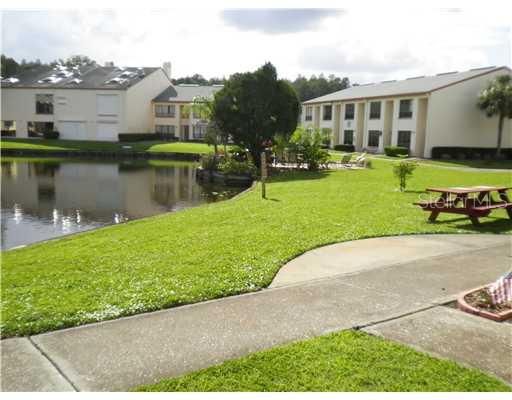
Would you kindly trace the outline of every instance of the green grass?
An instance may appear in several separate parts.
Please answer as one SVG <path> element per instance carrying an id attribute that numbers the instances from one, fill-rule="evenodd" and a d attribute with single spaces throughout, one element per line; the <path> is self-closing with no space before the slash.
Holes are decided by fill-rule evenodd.
<path id="1" fill-rule="evenodd" d="M 488 391 L 511 391 L 510 387 L 500 381 L 477 370 L 463 367 L 451 361 L 438 359 L 404 346 L 359 332 L 345 331 L 338 333 L 267 350 L 173 379 L 166 379 L 156 384 L 139 387 L 138 391 L 194 391 L 198 392 L 255 391 L 323 392 L 330 391 L 433 391 L 437 392 Z"/>
<path id="2" fill-rule="evenodd" d="M 194 302 L 252 291 L 268 286 L 281 266 L 289 260 L 310 249 L 330 243 L 377 236 L 419 233 L 473 233 L 477 232 L 512 233 L 512 224 L 503 210 L 491 214 L 494 218 L 483 218 L 481 227 L 474 228 L 468 219 L 441 214 L 438 224 L 426 223 L 427 214 L 411 204 L 427 186 L 496 185 L 510 185 L 510 173 L 470 172 L 420 166 L 415 172 L 406 193 L 399 193 L 389 162 L 374 159 L 374 169 L 287 173 L 272 179 L 267 186 L 268 200 L 261 200 L 259 187 L 234 199 L 99 229 L 2 253 L 2 336 L 33 334 L 56 329 Z"/>
<path id="3" fill-rule="evenodd" d="M 121 151 L 167 152 L 180 153 L 190 153 L 201 154 L 213 152 L 213 148 L 204 143 L 184 142 L 160 142 L 156 141 L 124 142 L 85 141 L 65 140 L 20 139 L 19 139 L 2 139 L 0 145 L 2 149 L 12 149 L 45 150 L 50 151 L 54 150 L 77 151 Z M 131 149 L 123 149 L 122 146 L 131 146 Z"/>
<path id="4" fill-rule="evenodd" d="M 503 160 L 499 161 L 493 160 L 422 160 L 421 162 L 426 164 L 438 166 L 457 167 L 471 168 L 490 169 L 512 169 L 512 160 Z"/>

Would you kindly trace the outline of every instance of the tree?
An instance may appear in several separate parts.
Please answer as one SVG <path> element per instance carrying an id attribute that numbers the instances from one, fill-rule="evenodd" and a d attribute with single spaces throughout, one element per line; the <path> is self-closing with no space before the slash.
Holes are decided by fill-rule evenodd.
<path id="1" fill-rule="evenodd" d="M 503 128 L 505 118 L 512 118 L 512 75 L 502 75 L 497 77 L 480 93 L 477 104 L 480 109 L 485 112 L 488 117 L 498 116 L 498 134 L 496 152 L 496 157 L 501 158 L 501 152 Z"/>
<path id="2" fill-rule="evenodd" d="M 18 64 L 13 58 L 6 57 L 6 56 L 2 54 L 1 57 L 0 64 L 1 62 L 1 74 L 2 78 L 7 78 L 16 75 L 18 70 L 19 65 Z"/>
<path id="3" fill-rule="evenodd" d="M 264 147 L 264 143 L 273 139 L 277 133 L 289 137 L 296 127 L 300 110 L 300 103 L 295 91 L 288 82 L 277 78 L 277 73 L 275 68 L 271 63 L 267 63 L 254 72 L 240 73 L 232 75 L 221 90 L 216 93 L 213 104 L 212 118 L 220 130 L 228 134 L 237 145 L 248 149 L 255 163 L 260 164 L 259 156 Z"/>
<path id="4" fill-rule="evenodd" d="M 326 79 L 322 73 L 317 77 L 314 75 L 308 79 L 300 75 L 292 82 L 290 82 L 297 92 L 301 102 L 350 87 L 350 83 L 348 77 L 340 78 L 330 74 Z"/>

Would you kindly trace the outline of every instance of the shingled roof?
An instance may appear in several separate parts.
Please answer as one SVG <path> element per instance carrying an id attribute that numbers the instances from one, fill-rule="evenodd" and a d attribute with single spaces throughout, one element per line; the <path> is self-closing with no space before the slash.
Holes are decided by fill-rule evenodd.
<path id="1" fill-rule="evenodd" d="M 414 77 L 398 81 L 389 81 L 355 86 L 312 99 L 304 102 L 304 104 L 309 104 L 362 99 L 369 98 L 377 98 L 391 96 L 421 94 L 428 93 L 472 78 L 490 73 L 501 69 L 510 72 L 509 67 L 496 67 L 492 67 L 478 68 L 462 72 L 453 72 L 443 73 L 432 76 L 428 76 Z"/>
<path id="2" fill-rule="evenodd" d="M 170 86 L 157 96 L 153 100 L 153 102 L 186 102 L 188 103 L 193 102 L 194 98 L 199 97 L 212 98 L 215 92 L 223 88 L 223 85 L 202 86 L 198 85 L 187 84 L 178 85 Z"/>
<path id="3" fill-rule="evenodd" d="M 125 90 L 132 86 L 143 79 L 160 68 L 146 68 L 128 67 L 124 68 L 116 67 L 105 67 L 93 65 L 70 68 L 59 66 L 55 67 L 45 66 L 37 67 L 16 76 L 1 81 L 1 88 L 40 88 L 63 89 L 78 89 Z"/>

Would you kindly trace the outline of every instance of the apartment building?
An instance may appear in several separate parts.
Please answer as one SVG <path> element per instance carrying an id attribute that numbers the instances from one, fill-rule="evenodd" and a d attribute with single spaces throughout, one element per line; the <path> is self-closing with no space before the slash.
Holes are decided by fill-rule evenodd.
<path id="1" fill-rule="evenodd" d="M 46 131 L 59 131 L 60 139 L 118 141 L 118 133 L 154 133 L 152 99 L 171 85 L 169 75 L 161 68 L 137 68 L 105 67 L 93 65 L 70 68 L 63 66 L 50 67 L 44 66 L 1 81 L 1 108 L 2 130 L 7 130 L 16 137 L 24 138 L 37 136 Z"/>
<path id="2" fill-rule="evenodd" d="M 508 67 L 485 67 L 462 72 L 451 72 L 428 76 L 413 77 L 398 81 L 389 81 L 355 86 L 303 102 L 301 120 L 303 125 L 326 129 L 331 135 L 331 145 L 342 144 L 354 144 L 356 151 L 364 151 L 382 153 L 387 145 L 407 147 L 412 155 L 420 157 L 430 158 L 432 147 L 440 146 L 496 147 L 498 117 L 489 118 L 476 107 L 478 95 L 490 81 L 499 75 L 512 73 Z M 510 120 L 505 120 L 503 146 L 512 148 L 512 125 Z"/>
<path id="3" fill-rule="evenodd" d="M 154 132 L 171 135 L 177 137 L 181 140 L 202 140 L 205 136 L 208 121 L 192 111 L 190 105 L 197 99 L 211 99 L 218 90 L 222 89 L 223 85 L 204 86 L 193 84 L 183 84 L 179 85 L 171 85 L 152 100 Z"/>

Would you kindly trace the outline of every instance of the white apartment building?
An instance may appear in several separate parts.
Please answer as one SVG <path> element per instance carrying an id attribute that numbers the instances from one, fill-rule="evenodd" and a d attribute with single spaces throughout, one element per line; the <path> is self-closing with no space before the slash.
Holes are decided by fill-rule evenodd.
<path id="1" fill-rule="evenodd" d="M 331 145 L 342 144 L 354 144 L 356 151 L 364 151 L 382 153 L 385 146 L 400 146 L 409 148 L 412 155 L 420 157 L 430 158 L 432 148 L 439 146 L 496 147 L 498 118 L 488 118 L 476 105 L 479 93 L 487 86 L 490 81 L 499 75 L 512 73 L 508 67 L 485 67 L 462 72 L 451 72 L 428 76 L 414 77 L 399 81 L 387 81 L 374 84 L 359 85 L 306 101 L 302 105 L 301 121 L 303 125 L 327 129 L 331 134 Z M 504 125 L 503 147 L 512 147 L 512 123 L 507 118 Z"/>
<path id="2" fill-rule="evenodd" d="M 153 99 L 152 103 L 154 120 L 153 121 L 155 132 L 174 136 L 182 140 L 202 140 L 205 136 L 208 121 L 201 118 L 202 116 L 192 112 L 189 106 L 193 103 L 195 99 L 212 99 L 214 95 L 218 90 L 222 89 L 223 85 L 219 85 L 203 86 L 195 84 L 183 84 L 170 86 Z"/>
<path id="3" fill-rule="evenodd" d="M 59 139 L 118 141 L 118 133 L 154 133 L 152 99 L 171 85 L 169 74 L 161 68 L 129 68 L 90 66 L 69 68 L 58 66 L 54 68 L 44 66 L 24 73 L 14 78 L 2 79 L 1 84 L 1 110 L 2 130 L 10 130 L 17 137 L 26 138 L 45 131 L 59 131 Z"/>

